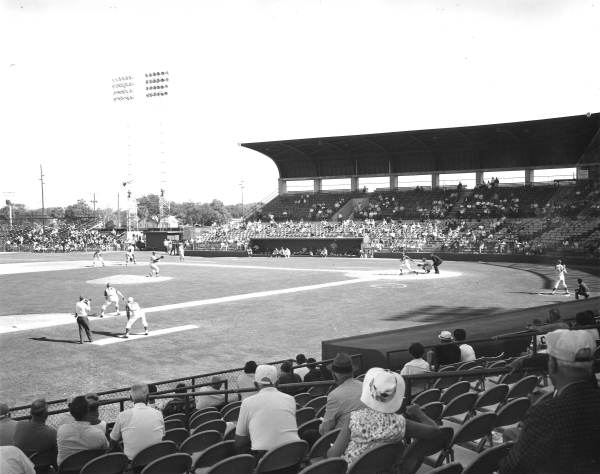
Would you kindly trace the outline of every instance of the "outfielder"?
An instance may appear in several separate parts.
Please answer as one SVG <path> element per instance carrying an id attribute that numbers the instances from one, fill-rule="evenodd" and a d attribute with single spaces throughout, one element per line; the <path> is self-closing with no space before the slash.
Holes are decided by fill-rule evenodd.
<path id="1" fill-rule="evenodd" d="M 130 329 L 137 320 L 141 318 L 143 326 L 145 331 L 144 335 L 148 335 L 148 326 L 144 311 L 143 311 L 138 303 L 134 301 L 133 297 L 129 297 L 127 300 L 126 309 L 128 320 L 126 327 L 124 338 L 129 338 Z"/>
<path id="2" fill-rule="evenodd" d="M 156 256 L 156 252 L 154 250 L 150 258 L 150 272 L 149 277 L 155 276 L 159 277 L 159 272 L 158 261 L 164 258 L 164 255 L 159 257 Z"/>
<path id="3" fill-rule="evenodd" d="M 561 262 L 560 258 L 555 266 L 555 270 L 558 274 L 558 278 L 556 282 L 552 291 L 552 294 L 556 294 L 555 293 L 561 283 L 564 287 L 565 291 L 565 295 L 570 295 L 565 280 L 565 276 L 568 272 L 567 273 L 566 265 L 562 264 L 562 260 Z"/>
<path id="4" fill-rule="evenodd" d="M 105 302 L 101 308 L 101 312 L 100 317 L 104 317 L 105 311 L 110 305 L 114 304 L 116 309 L 116 315 L 118 316 L 120 315 L 119 306 L 119 298 L 125 299 L 123 294 L 119 291 L 110 285 L 111 284 L 107 282 L 105 292 L 104 290 Z"/>

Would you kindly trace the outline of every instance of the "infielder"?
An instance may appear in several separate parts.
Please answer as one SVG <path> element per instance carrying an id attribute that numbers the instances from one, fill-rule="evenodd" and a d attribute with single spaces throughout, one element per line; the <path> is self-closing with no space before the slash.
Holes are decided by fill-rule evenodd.
<path id="1" fill-rule="evenodd" d="M 148 326 L 144 311 L 143 311 L 138 303 L 134 301 L 133 297 L 129 297 L 127 300 L 126 310 L 128 319 L 127 323 L 124 337 L 127 338 L 129 337 L 130 330 L 133 325 L 137 320 L 141 318 L 143 326 L 145 331 L 144 335 L 148 335 Z"/>
<path id="2" fill-rule="evenodd" d="M 130 263 L 136 264 L 135 255 L 135 248 L 133 244 L 129 242 L 126 253 L 125 261 L 126 267 Z"/>
<path id="3" fill-rule="evenodd" d="M 105 264 L 105 263 L 102 256 L 102 250 L 98 249 L 100 250 L 96 250 L 93 255 L 93 266 L 96 267 L 96 262 L 99 262 L 104 268 Z"/>
<path id="4" fill-rule="evenodd" d="M 164 255 L 159 257 L 156 256 L 156 252 L 154 250 L 150 258 L 150 272 L 149 277 L 155 276 L 159 277 L 159 272 L 158 261 L 164 258 Z"/>
<path id="5" fill-rule="evenodd" d="M 119 306 L 119 298 L 125 299 L 123 294 L 119 291 L 110 285 L 110 283 L 106 283 L 106 288 L 104 292 L 105 302 L 101 308 L 101 312 L 100 317 L 104 317 L 105 311 L 110 305 L 114 304 L 116 309 L 116 315 L 118 316 L 120 315 Z"/>
<path id="6" fill-rule="evenodd" d="M 567 273 L 566 265 L 562 264 L 562 260 L 561 262 L 560 258 L 555 266 L 555 270 L 558 275 L 558 278 L 556 282 L 552 291 L 553 296 L 561 283 L 564 287 L 565 291 L 565 295 L 570 295 L 565 280 L 565 276 L 568 272 Z"/>

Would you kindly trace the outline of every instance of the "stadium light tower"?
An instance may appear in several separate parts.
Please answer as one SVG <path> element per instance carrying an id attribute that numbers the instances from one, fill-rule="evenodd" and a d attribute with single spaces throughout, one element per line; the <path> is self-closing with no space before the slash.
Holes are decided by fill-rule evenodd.
<path id="1" fill-rule="evenodd" d="M 40 179 L 39 177 L 41 184 L 41 193 L 42 213 L 42 229 L 45 225 L 45 212 L 44 191 L 44 175 L 42 170 L 42 166 L 40 163 Z"/>
<path id="2" fill-rule="evenodd" d="M 14 192 L 4 192 L 6 206 L 8 207 L 9 215 L 9 229 L 12 229 L 13 225 L 13 219 L 12 208 Z"/>
<path id="3" fill-rule="evenodd" d="M 244 219 L 244 180 L 242 179 L 239 184 L 241 192 L 241 206 L 242 222 Z"/>

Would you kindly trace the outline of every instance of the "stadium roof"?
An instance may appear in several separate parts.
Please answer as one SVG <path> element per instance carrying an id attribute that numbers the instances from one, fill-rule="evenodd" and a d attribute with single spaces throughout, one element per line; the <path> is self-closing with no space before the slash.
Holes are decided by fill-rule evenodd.
<path id="1" fill-rule="evenodd" d="M 386 133 L 246 143 L 240 145 L 267 155 L 276 163 L 281 179 L 301 178 L 363 176 L 367 175 L 412 174 L 438 172 L 462 172 L 480 170 L 568 167 L 600 164 L 600 112 L 595 114 L 510 123 Z"/>

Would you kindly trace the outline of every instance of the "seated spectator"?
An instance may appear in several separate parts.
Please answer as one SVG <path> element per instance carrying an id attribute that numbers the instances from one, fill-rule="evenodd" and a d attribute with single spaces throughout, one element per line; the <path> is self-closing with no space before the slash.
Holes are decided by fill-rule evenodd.
<path id="1" fill-rule="evenodd" d="M 254 376 L 256 369 L 257 365 L 255 361 L 251 360 L 246 362 L 244 368 L 243 373 L 238 377 L 237 382 L 237 387 L 240 389 L 251 388 L 255 388 L 254 381 Z M 254 394 L 256 392 L 243 392 L 239 394 L 240 401 Z"/>
<path id="2" fill-rule="evenodd" d="M 500 464 L 500 473 L 596 473 L 600 464 L 600 402 L 600 394 L 593 372 L 593 356 L 597 343 L 587 331 L 559 329 L 547 334 L 547 369 L 555 389 L 553 397 L 544 402 L 532 406 L 526 414 L 521 429 L 505 431 L 505 439 L 517 439 L 515 444 Z"/>
<path id="3" fill-rule="evenodd" d="M 308 367 L 302 367 L 294 369 L 294 373 L 298 375 L 302 381 L 303 380 L 304 380 L 305 375 L 308 373 L 309 369 Z M 296 364 L 298 365 L 302 365 L 307 363 L 306 355 L 302 354 L 298 354 L 296 357 Z"/>
<path id="4" fill-rule="evenodd" d="M 353 368 L 352 361 L 349 355 L 345 353 L 338 353 L 334 359 L 331 368 L 337 387 L 328 394 L 325 412 L 319 430 L 320 434 L 324 434 L 341 426 L 344 416 L 348 415 L 351 411 L 362 408 L 363 404 L 360 400 L 362 389 L 362 383 L 353 377 Z"/>
<path id="5" fill-rule="evenodd" d="M 14 445 L 21 449 L 28 456 L 36 452 L 43 452 L 56 450 L 57 446 L 57 433 L 55 429 L 46 425 L 46 421 L 48 417 L 48 407 L 45 399 L 38 399 L 32 402 L 30 409 L 31 419 L 18 422 L 15 430 L 14 439 Z"/>
<path id="6" fill-rule="evenodd" d="M 177 413 L 183 412 L 187 409 L 192 411 L 195 407 L 195 403 L 194 398 L 182 395 L 179 395 L 168 401 L 163 409 L 163 415 L 166 416 Z M 187 393 L 187 389 L 185 383 L 179 383 L 176 385 L 175 392 L 177 394 L 183 394 Z"/>
<path id="7" fill-rule="evenodd" d="M 459 345 L 459 347 L 461 353 L 461 357 L 460 361 L 463 362 L 472 361 L 476 359 L 476 355 L 474 350 L 472 346 L 468 344 L 463 343 Z M 466 331 L 463 329 L 455 329 L 453 333 L 454 339 L 459 343 L 466 340 Z"/>
<path id="8" fill-rule="evenodd" d="M 575 319 L 576 317 L 576 323 L 575 328 L 586 326 L 592 326 L 596 324 L 596 320 L 595 319 L 594 314 L 591 310 L 587 310 L 576 314 Z M 600 337 L 599 333 L 600 329 L 598 328 L 590 328 L 584 330 L 589 332 L 592 337 L 597 341 Z"/>
<path id="9" fill-rule="evenodd" d="M 99 408 L 100 404 L 98 395 L 94 393 L 90 393 L 85 395 L 85 397 L 88 402 L 89 408 L 88 419 L 91 425 L 96 426 L 106 432 L 106 422 L 99 418 Z"/>
<path id="10" fill-rule="evenodd" d="M 323 380 L 323 375 L 319 364 L 316 364 L 316 360 L 313 358 L 307 358 L 307 364 L 315 364 L 307 366 L 308 371 L 305 375 L 303 381 L 306 382 L 320 381 Z"/>
<path id="11" fill-rule="evenodd" d="M 402 442 L 404 437 L 432 439 L 439 434 L 439 428 L 435 422 L 425 415 L 417 405 L 412 405 L 407 408 L 404 415 L 396 413 L 401 409 L 404 399 L 405 383 L 401 375 L 378 367 L 369 369 L 362 384 L 362 391 L 360 399 L 365 407 L 352 411 L 349 415 L 344 417 L 340 433 L 332 447 L 327 451 L 327 457 L 343 457 L 350 465 L 366 451 L 383 443 Z"/>
<path id="12" fill-rule="evenodd" d="M 2 445 L 0 448 L 0 473 L 5 474 L 36 474 L 34 465 L 28 457 L 18 448 L 14 446 Z"/>
<path id="13" fill-rule="evenodd" d="M 278 387 L 284 384 L 295 383 L 301 383 L 302 381 L 299 375 L 293 373 L 292 368 L 292 364 L 289 360 L 281 364 L 281 373 L 277 381 L 277 386 L 281 392 L 291 395 L 294 395 L 301 392 L 304 389 L 300 388 L 280 388 Z"/>
<path id="14" fill-rule="evenodd" d="M 212 394 L 208 395 L 196 396 L 196 409 L 199 409 L 211 407 L 222 407 L 225 403 L 225 394 Z M 215 375 L 211 379 L 211 384 L 207 386 L 200 387 L 196 392 L 209 392 L 222 390 L 223 381 L 220 377 Z"/>
<path id="15" fill-rule="evenodd" d="M 410 345 L 408 351 L 413 358 L 413 359 L 405 364 L 400 373 L 402 376 L 428 373 L 431 371 L 428 363 L 423 358 L 425 351 L 424 347 L 421 343 L 417 342 Z M 417 393 L 427 388 L 427 381 L 414 381 L 412 384 L 413 393 Z"/>
<path id="16" fill-rule="evenodd" d="M 131 389 L 131 396 L 134 406 L 119 413 L 114 426 L 110 434 L 111 443 L 114 449 L 118 449 L 118 442 L 122 439 L 124 452 L 131 461 L 139 452 L 149 446 L 159 442 L 164 438 L 165 431 L 163 415 L 158 411 L 152 408 L 147 405 L 149 392 L 147 384 L 134 384 Z"/>
<path id="17" fill-rule="evenodd" d="M 431 367 L 432 367 L 437 371 L 440 366 L 457 363 L 461 361 L 461 352 L 458 346 L 454 343 L 452 334 L 449 331 L 445 330 L 438 335 L 438 339 L 440 340 L 440 344 L 433 347 L 431 351 L 428 352 L 428 361 Z"/>
<path id="18" fill-rule="evenodd" d="M 69 405 L 69 410 L 75 421 L 61 425 L 58 429 L 57 434 L 57 444 L 58 452 L 57 461 L 59 466 L 65 458 L 78 452 L 88 450 L 99 450 L 108 448 L 108 443 L 104 432 L 98 426 L 92 426 L 88 420 L 89 408 L 88 402 L 84 396 L 76 396 Z"/>
<path id="19" fill-rule="evenodd" d="M 14 435 L 17 423 L 16 421 L 11 419 L 11 416 L 8 405 L 4 403 L 0 403 L 0 446 L 6 446 L 14 444 Z"/>
<path id="20" fill-rule="evenodd" d="M 568 324 L 562 321 L 560 312 L 558 308 L 552 308 L 549 312 L 549 316 L 547 320 L 546 324 L 539 328 L 540 331 L 545 332 L 549 332 L 558 329 L 567 329 L 569 328 Z"/>
<path id="21" fill-rule="evenodd" d="M 236 449 L 241 452 L 247 451 L 248 446 L 257 458 L 262 456 L 267 451 L 283 444 L 299 440 L 296 421 L 296 402 L 292 396 L 282 393 L 274 386 L 277 380 L 277 370 L 274 366 L 266 365 L 258 365 L 255 374 L 255 382 L 259 393 L 243 400 L 241 406 L 236 428 L 235 443 Z"/>

